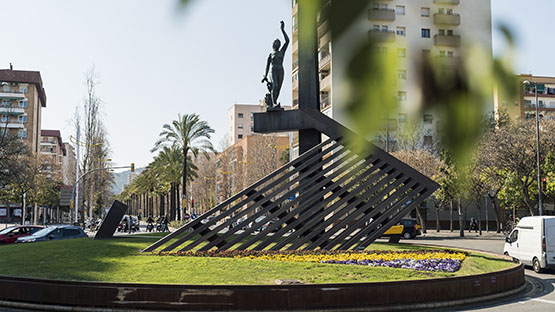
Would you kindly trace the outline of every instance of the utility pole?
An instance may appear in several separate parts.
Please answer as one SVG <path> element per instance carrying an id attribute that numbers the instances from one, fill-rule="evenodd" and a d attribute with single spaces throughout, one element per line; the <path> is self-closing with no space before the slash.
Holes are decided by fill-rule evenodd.
<path id="1" fill-rule="evenodd" d="M 75 216 L 74 223 L 78 223 L 78 216 L 79 196 L 79 184 L 78 186 L 79 178 L 80 150 L 79 146 L 80 142 L 80 126 L 78 122 L 77 124 L 76 145 L 76 159 L 75 180 L 75 196 L 74 200 L 75 210 Z"/>

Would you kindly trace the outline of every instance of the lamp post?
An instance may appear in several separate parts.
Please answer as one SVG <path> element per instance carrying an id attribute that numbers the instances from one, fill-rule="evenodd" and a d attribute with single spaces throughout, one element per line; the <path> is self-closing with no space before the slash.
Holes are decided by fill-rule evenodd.
<path id="1" fill-rule="evenodd" d="M 540 165 L 540 142 L 539 119 L 539 111 L 538 90 L 538 86 L 537 82 L 533 82 L 526 80 L 522 82 L 525 85 L 535 85 L 535 95 L 536 117 L 536 150 L 537 172 L 538 194 L 538 200 L 539 216 L 543 215 L 542 194 L 541 180 Z"/>

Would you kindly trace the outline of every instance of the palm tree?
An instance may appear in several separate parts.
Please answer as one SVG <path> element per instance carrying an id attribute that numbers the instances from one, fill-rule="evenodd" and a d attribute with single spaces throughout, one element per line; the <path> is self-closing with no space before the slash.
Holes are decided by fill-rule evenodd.
<path id="1" fill-rule="evenodd" d="M 174 146 L 178 148 L 182 155 L 183 162 L 182 177 L 182 198 L 185 199 L 188 173 L 188 168 L 192 162 L 187 157 L 190 151 L 195 159 L 200 153 L 204 153 L 207 158 L 209 158 L 208 152 L 214 151 L 213 145 L 209 140 L 214 130 L 208 125 L 206 121 L 202 121 L 197 114 L 186 114 L 182 116 L 178 114 L 178 119 L 169 124 L 163 125 L 163 131 L 159 134 L 160 138 L 156 143 L 152 151 L 153 152 L 167 146 Z"/>

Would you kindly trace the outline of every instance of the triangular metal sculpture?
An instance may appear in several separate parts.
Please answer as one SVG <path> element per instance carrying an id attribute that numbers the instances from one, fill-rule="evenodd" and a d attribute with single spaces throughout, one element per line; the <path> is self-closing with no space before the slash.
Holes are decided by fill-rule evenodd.
<path id="1" fill-rule="evenodd" d="M 357 153 L 350 149 L 347 139 L 357 137 L 353 132 L 320 112 L 318 78 L 316 14 L 308 1 L 298 1 L 298 81 L 298 109 L 286 111 L 276 110 L 254 114 L 254 131 L 260 133 L 299 131 L 299 144 L 300 156 L 197 218 L 148 247 L 144 251 L 169 251 L 249 249 L 264 250 L 364 249 L 434 192 L 439 187 L 436 183 L 367 141 L 368 150 Z M 274 53 L 269 55 L 268 65 L 276 63 L 280 74 L 273 77 L 269 86 L 272 109 L 277 102 L 279 88 L 275 89 L 274 80 L 282 79 L 282 61 L 288 41 L 283 21 L 280 26 L 286 42 L 282 48 L 274 41 Z M 321 143 L 322 133 L 330 138 Z M 274 56 L 278 61 L 271 61 Z"/>
<path id="2" fill-rule="evenodd" d="M 326 134 L 329 138 L 284 166 L 213 208 L 209 211 L 148 247 L 144 251 L 168 251 L 248 249 L 265 250 L 364 249 L 434 192 L 439 187 L 436 183 L 377 147 L 368 142 L 369 150 L 357 154 L 349 148 L 346 138 L 355 134 L 318 111 L 289 111 L 255 114 L 255 124 L 260 132 L 264 132 L 263 125 L 268 125 L 267 118 L 287 120 L 292 129 L 311 128 Z"/>

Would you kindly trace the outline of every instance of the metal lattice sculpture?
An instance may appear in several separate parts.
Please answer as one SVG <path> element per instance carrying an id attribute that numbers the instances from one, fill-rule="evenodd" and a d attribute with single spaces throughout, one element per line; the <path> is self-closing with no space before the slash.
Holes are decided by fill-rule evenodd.
<path id="1" fill-rule="evenodd" d="M 313 127 L 325 133 L 329 138 L 292 161 L 218 205 L 209 211 L 148 247 L 143 251 L 208 250 L 212 249 L 295 250 L 333 249 L 344 250 L 365 248 L 435 191 L 437 184 L 387 153 L 369 143 L 368 151 L 356 154 L 348 146 L 344 137 L 349 131 L 319 112 L 285 111 L 278 114 L 304 114 L 303 123 L 314 121 Z M 255 125 L 258 118 L 255 114 Z"/>

